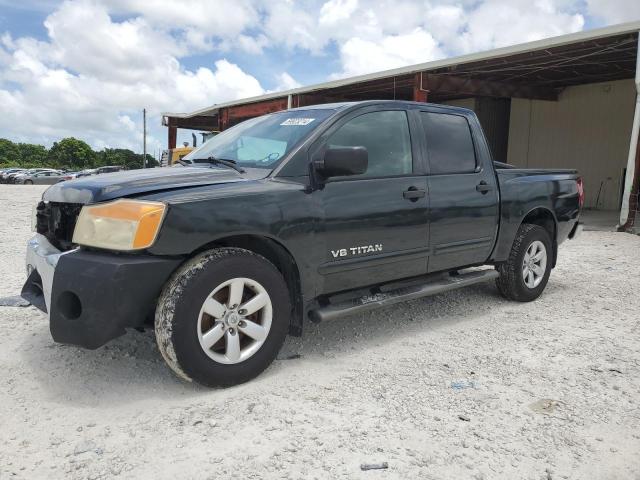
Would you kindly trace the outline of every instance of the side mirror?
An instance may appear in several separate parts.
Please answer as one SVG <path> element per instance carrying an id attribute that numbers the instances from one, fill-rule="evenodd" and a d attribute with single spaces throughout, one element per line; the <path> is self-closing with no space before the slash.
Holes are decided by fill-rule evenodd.
<path id="1" fill-rule="evenodd" d="M 324 153 L 323 158 L 314 162 L 315 169 L 325 178 L 336 176 L 358 175 L 366 172 L 368 165 L 368 153 L 366 148 L 361 146 L 354 147 L 346 147 L 328 148 Z"/>

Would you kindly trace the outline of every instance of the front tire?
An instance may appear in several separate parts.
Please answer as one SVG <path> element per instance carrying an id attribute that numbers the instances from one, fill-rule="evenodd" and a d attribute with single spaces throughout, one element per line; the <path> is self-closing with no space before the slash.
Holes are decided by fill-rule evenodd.
<path id="1" fill-rule="evenodd" d="M 282 276 L 275 266 L 265 258 L 247 250 L 236 248 L 221 248 L 204 252 L 185 263 L 169 280 L 160 296 L 156 311 L 155 326 L 156 340 L 163 357 L 172 370 L 182 378 L 210 387 L 224 387 L 243 383 L 257 376 L 270 365 L 277 355 L 288 332 L 291 311 L 288 289 Z"/>
<path id="2" fill-rule="evenodd" d="M 500 275 L 496 281 L 497 288 L 504 298 L 521 302 L 533 301 L 541 295 L 548 281 L 552 265 L 552 244 L 548 231 L 538 225 L 530 224 L 522 224 L 518 230 L 508 259 L 496 267 Z"/>
<path id="3" fill-rule="evenodd" d="M 29 185 L 33 185 L 34 182 L 31 180 L 26 180 L 25 179 L 24 184 Z"/>

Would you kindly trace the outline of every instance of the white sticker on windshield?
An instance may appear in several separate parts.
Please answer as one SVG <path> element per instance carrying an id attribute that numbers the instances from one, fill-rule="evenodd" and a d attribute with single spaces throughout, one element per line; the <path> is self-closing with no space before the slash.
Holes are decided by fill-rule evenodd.
<path id="1" fill-rule="evenodd" d="M 279 125 L 286 126 L 302 126 L 307 125 L 314 121 L 316 119 L 312 118 L 288 118 L 283 122 Z"/>

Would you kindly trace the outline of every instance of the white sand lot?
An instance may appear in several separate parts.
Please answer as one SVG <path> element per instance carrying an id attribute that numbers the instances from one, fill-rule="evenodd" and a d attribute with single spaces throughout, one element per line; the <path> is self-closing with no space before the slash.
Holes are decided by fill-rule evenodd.
<path id="1" fill-rule="evenodd" d="M 517 479 L 640 479 L 640 237 L 621 233 L 585 232 L 580 239 L 564 243 L 545 294 L 532 304 L 518 304 L 501 299 L 491 283 L 317 326 L 307 323 L 304 339 L 290 339 L 279 359 L 258 380 L 226 390 L 209 390 L 178 380 L 164 365 L 151 333 L 132 332 L 93 352 L 52 342 L 46 316 L 34 308 L 0 307 L 0 479 L 19 478 L 208 478 Z M 44 188 L 31 186 L 0 185 L 0 296 L 18 295 L 24 279 L 23 248 L 30 235 L 30 210 Z M 360 464 L 386 462 L 388 470 L 360 471 Z"/>

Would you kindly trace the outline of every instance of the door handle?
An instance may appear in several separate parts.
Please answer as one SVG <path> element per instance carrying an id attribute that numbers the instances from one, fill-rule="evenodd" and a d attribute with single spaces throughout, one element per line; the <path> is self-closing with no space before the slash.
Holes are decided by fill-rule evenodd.
<path id="1" fill-rule="evenodd" d="M 491 190 L 492 190 L 493 187 L 492 186 L 487 184 L 485 181 L 481 181 L 477 186 L 476 184 L 476 189 L 477 191 L 483 193 L 481 194 L 485 194 Z"/>
<path id="2" fill-rule="evenodd" d="M 426 197 L 425 196 L 427 191 L 419 189 L 416 187 L 409 187 L 409 189 L 403 192 L 403 195 L 404 199 L 407 199 L 411 201 L 416 201 L 420 198 Z"/>

